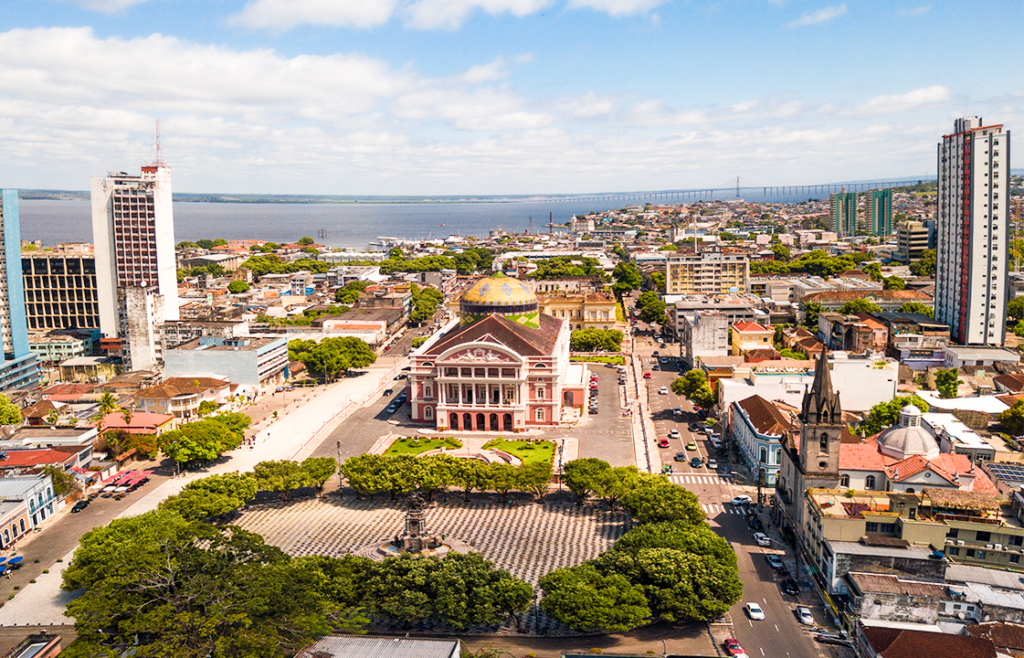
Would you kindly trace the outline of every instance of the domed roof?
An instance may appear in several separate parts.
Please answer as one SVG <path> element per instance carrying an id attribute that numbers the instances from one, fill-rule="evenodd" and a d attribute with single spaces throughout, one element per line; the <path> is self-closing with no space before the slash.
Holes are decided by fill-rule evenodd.
<path id="1" fill-rule="evenodd" d="M 536 295 L 523 283 L 517 279 L 509 277 L 499 272 L 478 281 L 463 294 L 461 300 L 475 305 L 498 306 L 518 306 L 538 303 Z"/>
<path id="2" fill-rule="evenodd" d="M 922 413 L 919 408 L 912 404 L 908 404 L 901 410 L 899 423 L 882 433 L 877 440 L 880 451 L 884 454 L 901 460 L 914 455 L 920 455 L 928 459 L 933 459 L 939 456 L 940 452 L 939 446 L 933 436 L 921 426 Z"/>

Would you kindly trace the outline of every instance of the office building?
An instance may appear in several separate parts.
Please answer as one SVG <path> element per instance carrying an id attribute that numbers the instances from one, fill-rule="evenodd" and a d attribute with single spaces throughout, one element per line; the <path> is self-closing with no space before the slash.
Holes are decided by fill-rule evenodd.
<path id="1" fill-rule="evenodd" d="M 841 237 L 857 235 L 856 210 L 857 202 L 856 193 L 847 193 L 844 187 L 842 192 L 832 194 L 830 198 L 832 211 L 833 230 Z"/>
<path id="2" fill-rule="evenodd" d="M 1010 133 L 1000 125 L 983 126 L 980 117 L 956 119 L 953 134 L 945 135 L 938 149 L 936 319 L 950 325 L 952 339 L 959 344 L 1002 346 L 1005 334 L 1007 277 L 1008 267 L 1008 220 L 1010 165 Z"/>
<path id="3" fill-rule="evenodd" d="M 871 235 L 887 237 L 892 234 L 892 189 L 882 189 L 868 191 L 865 195 L 867 210 L 867 230 Z"/>
<path id="4" fill-rule="evenodd" d="M 41 379 L 35 355 L 29 348 L 20 254 L 21 250 L 18 190 L 0 190 L 0 233 L 3 237 L 3 249 L 0 253 L 0 348 L 0 390 L 22 388 L 34 385 Z"/>
<path id="5" fill-rule="evenodd" d="M 91 182 L 92 212 L 100 328 L 104 338 L 103 347 L 114 354 L 119 354 L 129 370 L 150 369 L 156 365 L 158 352 L 156 323 L 179 320 L 170 169 L 158 159 L 157 163 L 142 167 L 141 175 L 110 174 L 105 178 L 93 178 Z"/>
<path id="6" fill-rule="evenodd" d="M 677 253 L 668 257 L 666 263 L 666 295 L 695 294 L 707 294 L 714 295 L 746 292 L 749 276 L 749 258 L 744 254 L 724 252 L 717 250 Z"/>
<path id="7" fill-rule="evenodd" d="M 87 250 L 78 249 L 78 245 L 59 245 L 55 251 L 22 252 L 21 260 L 28 326 L 29 331 L 43 331 L 57 329 L 99 329 L 99 306 L 98 302 L 95 261 L 91 248 Z"/>
<path id="8" fill-rule="evenodd" d="M 935 246 L 935 222 L 906 221 L 900 223 L 897 227 L 897 250 L 894 255 L 896 259 L 904 263 L 909 263 L 920 258 L 925 250 Z"/>

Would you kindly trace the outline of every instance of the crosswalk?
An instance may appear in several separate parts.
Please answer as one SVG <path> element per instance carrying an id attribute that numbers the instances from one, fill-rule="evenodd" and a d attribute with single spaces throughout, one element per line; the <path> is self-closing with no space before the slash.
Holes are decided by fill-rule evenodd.
<path id="1" fill-rule="evenodd" d="M 725 504 L 701 504 L 701 507 L 708 516 L 715 516 L 722 514 L 744 515 L 745 511 L 741 508 L 736 506 Z"/>
<path id="2" fill-rule="evenodd" d="M 731 477 L 722 477 L 718 475 L 675 474 L 668 475 L 670 481 L 675 484 L 733 484 Z"/>

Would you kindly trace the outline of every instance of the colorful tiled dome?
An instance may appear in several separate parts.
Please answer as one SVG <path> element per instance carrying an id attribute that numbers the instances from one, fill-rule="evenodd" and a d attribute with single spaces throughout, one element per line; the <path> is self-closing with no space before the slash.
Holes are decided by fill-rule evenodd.
<path id="1" fill-rule="evenodd" d="M 491 314 L 499 314 L 524 325 L 536 328 L 539 324 L 539 303 L 535 294 L 523 283 L 517 279 L 509 277 L 501 273 L 496 273 L 477 282 L 464 293 L 460 301 L 460 311 L 463 325 L 478 321 Z"/>

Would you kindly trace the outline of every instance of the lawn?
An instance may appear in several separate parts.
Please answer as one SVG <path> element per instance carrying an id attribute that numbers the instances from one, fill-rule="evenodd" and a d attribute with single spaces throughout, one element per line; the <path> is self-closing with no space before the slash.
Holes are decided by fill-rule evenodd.
<path id="1" fill-rule="evenodd" d="M 522 460 L 524 465 L 535 462 L 551 463 L 555 450 L 555 444 L 549 441 L 535 441 L 495 439 L 485 444 L 484 448 L 503 451 L 514 455 Z"/>
<path id="2" fill-rule="evenodd" d="M 388 449 L 384 454 L 391 455 L 409 454 L 414 455 L 441 448 L 461 448 L 463 443 L 451 437 L 430 439 L 411 437 L 407 437 L 396 440 Z"/>
<path id="3" fill-rule="evenodd" d="M 569 361 L 573 362 L 609 363 L 621 365 L 625 364 L 625 358 L 622 356 L 571 356 Z"/>

